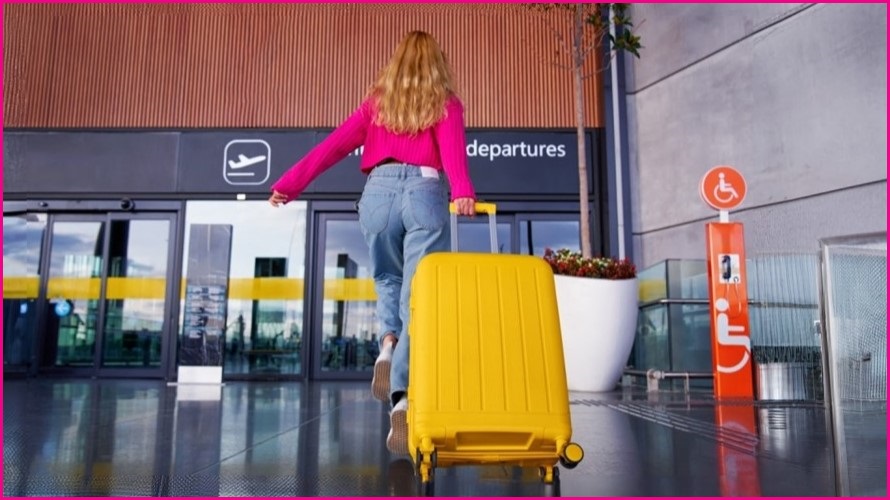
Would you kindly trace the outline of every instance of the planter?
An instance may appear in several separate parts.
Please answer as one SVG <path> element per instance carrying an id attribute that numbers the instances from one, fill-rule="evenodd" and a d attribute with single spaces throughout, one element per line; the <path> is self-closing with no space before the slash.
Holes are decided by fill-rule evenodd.
<path id="1" fill-rule="evenodd" d="M 621 377 L 634 342 L 638 313 L 638 279 L 612 280 L 573 277 L 561 275 L 554 275 L 564 351 L 568 389 L 572 391 L 601 392 L 613 390 Z"/>

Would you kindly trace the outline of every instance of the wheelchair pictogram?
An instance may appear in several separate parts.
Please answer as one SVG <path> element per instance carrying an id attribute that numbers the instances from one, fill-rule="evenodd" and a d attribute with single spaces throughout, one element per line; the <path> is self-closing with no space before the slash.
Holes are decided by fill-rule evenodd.
<path id="1" fill-rule="evenodd" d="M 735 373 L 741 370 L 750 360 L 751 342 L 744 326 L 730 324 L 730 319 L 727 313 L 730 307 L 729 301 L 724 298 L 720 298 L 715 301 L 714 306 L 716 310 L 716 339 L 718 344 L 722 346 L 732 346 L 743 347 L 745 350 L 739 362 L 731 367 L 723 366 L 718 359 L 717 368 L 718 372 L 723 373 Z"/>
<path id="2" fill-rule="evenodd" d="M 719 180 L 718 185 L 714 189 L 714 197 L 719 201 L 723 203 L 728 203 L 739 197 L 736 191 L 729 182 L 725 182 L 725 174 L 721 172 L 718 174 Z"/>
<path id="3" fill-rule="evenodd" d="M 700 193 L 705 203 L 718 210 L 728 210 L 737 207 L 745 197 L 746 191 L 746 185 L 743 176 L 736 170 L 729 166 L 717 166 L 708 171 L 701 181 Z"/>

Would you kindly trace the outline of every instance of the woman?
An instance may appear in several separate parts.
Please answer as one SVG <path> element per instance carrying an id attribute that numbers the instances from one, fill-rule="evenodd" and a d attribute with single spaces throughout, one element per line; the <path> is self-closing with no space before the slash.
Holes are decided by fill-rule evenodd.
<path id="1" fill-rule="evenodd" d="M 282 176 L 272 187 L 271 204 L 276 207 L 297 197 L 314 178 L 364 144 L 360 168 L 368 177 L 358 208 L 360 225 L 369 249 L 377 299 L 377 316 L 381 324 L 381 351 L 375 363 L 372 387 L 374 396 L 391 404 L 391 429 L 387 438 L 387 447 L 394 453 L 407 454 L 406 396 L 408 377 L 408 304 L 411 280 L 419 260 L 428 253 L 447 250 L 450 242 L 448 195 L 443 174 L 447 175 L 451 198 L 459 215 L 473 215 L 476 197 L 468 172 L 462 103 L 454 93 L 450 69 L 435 39 L 428 33 L 414 30 L 404 38 L 357 110 L 327 138 Z"/>

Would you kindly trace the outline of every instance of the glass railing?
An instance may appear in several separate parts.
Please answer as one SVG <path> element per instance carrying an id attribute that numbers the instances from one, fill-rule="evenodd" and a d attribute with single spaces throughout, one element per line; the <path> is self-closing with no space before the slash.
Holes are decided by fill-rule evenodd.
<path id="1" fill-rule="evenodd" d="M 819 274 L 818 257 L 814 253 L 753 256 L 746 261 L 748 290 L 750 331 L 759 399 L 792 399 L 819 400 L 823 399 L 821 364 L 821 339 L 819 335 Z M 637 370 L 655 369 L 669 372 L 712 373 L 711 336 L 706 261 L 669 259 L 639 272 L 640 302 L 637 332 L 630 364 Z M 695 379 L 690 382 L 690 388 L 712 388 L 710 379 Z M 771 378 L 783 377 L 793 389 L 776 386 Z M 686 381 L 676 380 L 673 387 L 677 388 Z"/>

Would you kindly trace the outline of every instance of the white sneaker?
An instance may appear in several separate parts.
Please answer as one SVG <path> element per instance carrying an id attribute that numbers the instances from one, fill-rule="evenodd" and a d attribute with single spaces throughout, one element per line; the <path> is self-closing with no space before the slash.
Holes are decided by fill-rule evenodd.
<path id="1" fill-rule="evenodd" d="M 408 451 L 407 405 L 408 407 L 407 397 L 403 396 L 390 412 L 391 426 L 386 443 L 388 450 L 393 453 L 407 455 Z"/>
<path id="2" fill-rule="evenodd" d="M 375 398 L 383 402 L 390 402 L 390 373 L 393 350 L 394 343 L 389 342 L 383 347 L 375 362 L 372 381 L 372 393 Z"/>

